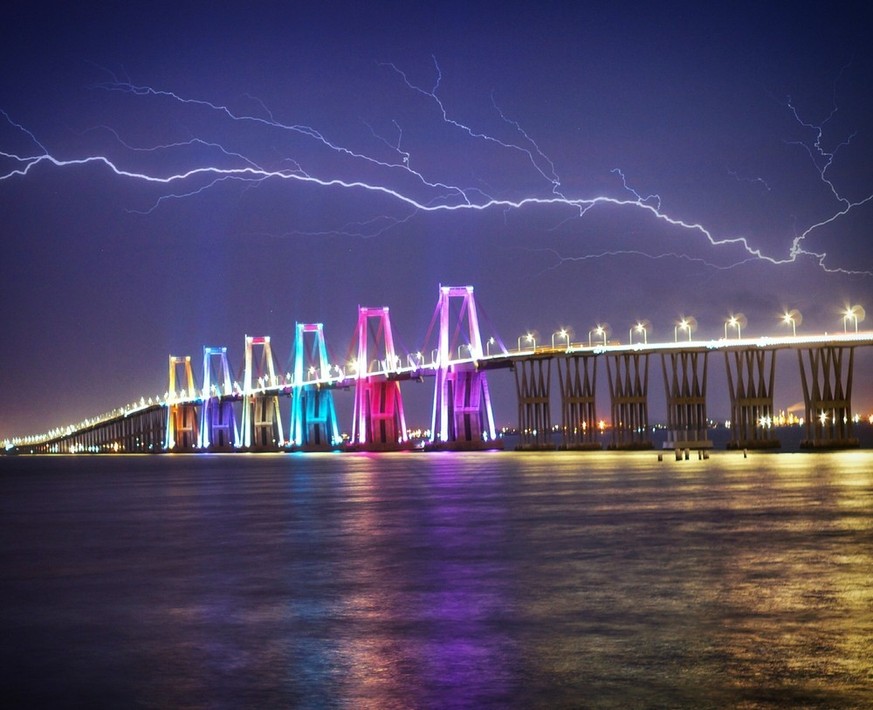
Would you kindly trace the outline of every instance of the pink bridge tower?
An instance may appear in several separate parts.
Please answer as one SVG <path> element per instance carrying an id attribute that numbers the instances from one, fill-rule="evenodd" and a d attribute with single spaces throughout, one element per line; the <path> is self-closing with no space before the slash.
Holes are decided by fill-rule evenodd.
<path id="1" fill-rule="evenodd" d="M 388 307 L 374 308 L 359 307 L 359 315 L 357 327 L 357 355 L 355 363 L 355 393 L 351 448 L 367 450 L 383 450 L 404 448 L 409 444 L 399 382 L 396 376 L 400 363 L 395 351 Z M 369 326 L 374 323 L 376 328 L 372 332 Z"/>
<path id="2" fill-rule="evenodd" d="M 497 440 L 486 375 L 478 367 L 478 361 L 482 359 L 483 351 L 476 306 L 472 286 L 458 287 L 440 286 L 439 299 L 433 319 L 439 318 L 439 339 L 434 364 L 436 372 L 430 447 L 446 449 L 472 449 L 499 448 L 501 444 Z M 460 299 L 460 308 L 453 336 L 450 337 L 451 299 Z M 466 339 L 458 340 L 466 321 Z"/>

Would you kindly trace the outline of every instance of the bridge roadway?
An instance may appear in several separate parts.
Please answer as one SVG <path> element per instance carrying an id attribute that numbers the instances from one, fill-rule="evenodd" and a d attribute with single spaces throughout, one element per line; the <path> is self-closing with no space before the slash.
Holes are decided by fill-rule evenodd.
<path id="1" fill-rule="evenodd" d="M 566 347 L 536 347 L 466 358 L 446 356 L 444 366 L 436 355 L 434 362 L 403 365 L 397 357 L 393 367 L 372 370 L 361 376 L 317 377 L 294 383 L 273 378 L 273 384 L 234 390 L 209 398 L 173 392 L 163 402 L 144 401 L 67 428 L 5 442 L 8 453 L 141 452 L 219 450 L 342 449 L 319 428 L 319 417 L 310 417 L 310 434 L 316 433 L 316 441 L 292 442 L 282 431 L 277 399 L 315 390 L 323 393 L 361 387 L 362 383 L 394 383 L 437 376 L 442 372 L 480 373 L 508 367 L 516 371 L 521 449 L 598 449 L 595 391 L 597 361 L 606 361 L 609 383 L 613 439 L 610 449 L 652 448 L 648 418 L 648 358 L 659 353 L 668 407 L 668 437 L 665 449 L 708 449 L 706 406 L 707 359 L 710 353 L 724 352 L 731 398 L 732 448 L 762 448 L 779 447 L 769 426 L 772 417 L 775 351 L 789 349 L 797 351 L 804 394 L 807 448 L 845 448 L 859 445 L 852 433 L 851 400 L 854 348 L 873 346 L 873 331 L 852 333 L 625 344 L 610 343 L 590 345 L 569 343 Z M 466 435 L 442 442 L 432 440 L 433 448 L 494 448 L 498 443 L 483 417 L 471 430 L 468 411 Z M 272 411 L 261 410 L 247 426 L 269 430 L 261 440 L 242 445 L 234 408 L 275 401 Z M 198 433 L 197 410 L 209 404 L 226 414 L 226 421 L 211 425 L 212 437 L 206 447 Z M 556 434 L 551 422 L 550 383 L 552 361 L 557 362 L 562 404 L 562 423 Z M 344 447 L 350 449 L 381 450 L 411 447 L 408 441 L 399 440 Z M 561 435 L 561 442 L 553 442 L 552 435 Z"/>

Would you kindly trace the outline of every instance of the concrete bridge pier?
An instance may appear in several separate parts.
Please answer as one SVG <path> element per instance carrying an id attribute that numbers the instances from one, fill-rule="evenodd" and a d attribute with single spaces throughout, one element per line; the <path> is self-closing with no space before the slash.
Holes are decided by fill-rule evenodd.
<path id="1" fill-rule="evenodd" d="M 782 445 L 772 432 L 771 426 L 774 414 L 773 400 L 775 376 L 775 351 L 761 348 L 748 348 L 744 349 L 724 352 L 726 365 L 731 411 L 731 437 L 727 447 L 731 449 L 759 449 L 778 448 Z"/>
<path id="2" fill-rule="evenodd" d="M 683 351 L 661 353 L 662 366 L 667 402 L 668 426 L 668 437 L 662 448 L 680 450 L 699 449 L 709 449 L 714 446 L 708 435 L 708 423 L 706 413 L 706 392 L 708 351 L 702 350 L 681 350 Z"/>
<path id="3" fill-rule="evenodd" d="M 573 354 L 560 359 L 558 363 L 558 373 L 562 399 L 562 449 L 573 450 L 599 450 L 601 445 L 597 438 L 598 433 L 595 392 L 597 363 L 597 357 L 593 355 L 581 355 Z"/>
<path id="4" fill-rule="evenodd" d="M 854 345 L 822 345 L 798 349 L 798 353 L 805 408 L 806 439 L 801 442 L 801 448 L 818 449 L 854 448 L 859 446 L 859 439 L 854 436 L 851 406 L 851 396 L 854 360 Z"/>
<path id="5" fill-rule="evenodd" d="M 553 449 L 550 401 L 551 358 L 531 356 L 517 361 L 514 366 L 518 403 L 518 424 L 520 440 L 518 448 L 524 450 Z"/>
<path id="6" fill-rule="evenodd" d="M 622 450 L 637 450 L 653 448 L 648 419 L 648 368 L 649 352 L 633 352 L 607 355 L 606 359 L 610 393 L 612 424 L 612 442 L 608 448 Z"/>

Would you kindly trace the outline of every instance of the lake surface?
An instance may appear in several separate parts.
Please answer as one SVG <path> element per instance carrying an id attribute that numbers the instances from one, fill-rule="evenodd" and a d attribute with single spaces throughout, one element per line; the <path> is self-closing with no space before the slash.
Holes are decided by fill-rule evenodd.
<path id="1" fill-rule="evenodd" d="M 453 453 L 43 457 L 0 457 L 0 671 L 4 696 L 18 706 L 376 708 L 533 707 L 873 707 L 873 452 L 818 454 L 715 453 L 707 461 L 658 461 L 655 452 Z"/>

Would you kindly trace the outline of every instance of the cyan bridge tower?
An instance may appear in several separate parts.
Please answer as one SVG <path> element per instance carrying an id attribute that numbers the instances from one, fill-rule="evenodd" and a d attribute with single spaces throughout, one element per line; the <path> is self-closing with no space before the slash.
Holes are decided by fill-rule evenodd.
<path id="1" fill-rule="evenodd" d="M 408 438 L 399 381 L 391 376 L 400 365 L 395 350 L 388 307 L 376 308 L 359 307 L 359 314 L 357 326 L 357 342 L 355 395 L 352 431 L 352 446 L 359 449 L 382 450 L 401 447 L 407 442 Z M 371 339 L 370 326 L 374 321 L 377 325 Z"/>
<path id="2" fill-rule="evenodd" d="M 493 448 L 496 442 L 496 433 L 486 375 L 475 365 L 483 354 L 477 311 L 472 286 L 458 287 L 439 286 L 439 298 L 434 317 L 439 317 L 439 337 L 435 363 L 436 377 L 431 430 L 431 446 L 435 448 Z M 460 335 L 465 322 L 467 342 L 457 342 L 457 337 L 450 337 L 451 299 L 460 299 L 460 308 L 454 335 Z"/>
<path id="3" fill-rule="evenodd" d="M 297 323 L 295 332 L 293 384 L 289 444 L 295 448 L 314 449 L 331 449 L 341 443 L 331 385 L 330 368 L 322 323 L 309 324 Z M 314 336 L 311 348 L 307 351 L 304 339 L 307 334 Z"/>

